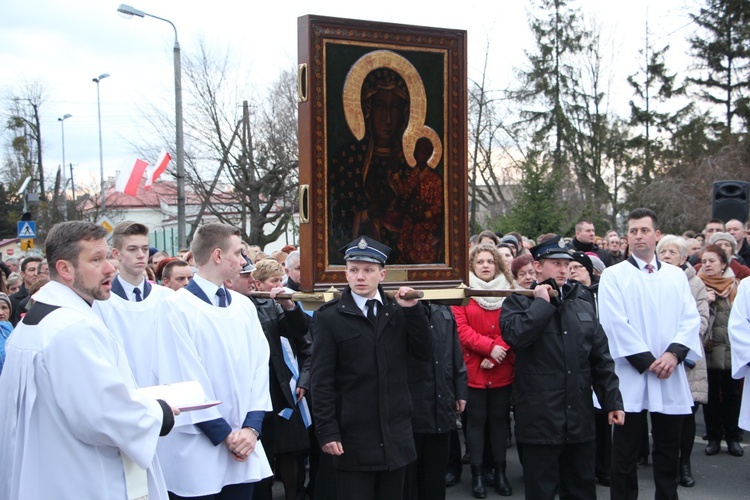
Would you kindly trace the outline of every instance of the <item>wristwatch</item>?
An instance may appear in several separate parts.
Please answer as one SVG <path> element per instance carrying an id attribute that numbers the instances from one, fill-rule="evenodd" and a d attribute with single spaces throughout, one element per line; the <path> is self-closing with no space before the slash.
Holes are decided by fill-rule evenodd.
<path id="1" fill-rule="evenodd" d="M 249 427 L 247 428 L 252 431 L 254 434 L 257 440 L 258 437 L 259 439 L 259 433 L 255 428 Z"/>

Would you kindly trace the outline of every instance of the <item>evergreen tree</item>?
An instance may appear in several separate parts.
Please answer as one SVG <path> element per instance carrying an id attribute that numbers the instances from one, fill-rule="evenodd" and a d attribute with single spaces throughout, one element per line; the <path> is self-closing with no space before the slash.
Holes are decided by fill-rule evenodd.
<path id="1" fill-rule="evenodd" d="M 636 184 L 640 185 L 647 184 L 652 180 L 659 163 L 663 158 L 670 135 L 675 133 L 679 125 L 692 110 L 692 103 L 674 110 L 673 98 L 686 95 L 686 84 L 677 82 L 676 74 L 670 74 L 665 63 L 665 55 L 669 49 L 668 45 L 659 50 L 652 50 L 647 36 L 645 48 L 639 51 L 646 61 L 639 72 L 628 76 L 627 80 L 634 92 L 634 98 L 630 100 L 630 116 L 629 123 L 636 132 L 628 144 L 633 150 L 633 158 L 638 164 L 635 177 Z"/>
<path id="2" fill-rule="evenodd" d="M 745 132 L 748 132 L 748 103 L 746 93 L 750 88 L 750 2 L 746 0 L 704 0 L 705 4 L 698 13 L 689 15 L 699 29 L 689 39 L 694 56 L 698 59 L 699 76 L 689 79 L 699 88 L 698 95 L 711 104 L 722 107 L 723 121 L 715 123 L 724 136 L 732 134 L 734 117 L 738 116 L 745 121 Z"/>
<path id="3" fill-rule="evenodd" d="M 580 26 L 580 10 L 569 7 L 567 0 L 536 0 L 535 3 L 541 17 L 531 17 L 531 29 L 536 42 L 536 50 L 526 52 L 530 67 L 519 72 L 520 88 L 510 92 L 511 98 L 519 102 L 522 106 L 520 127 L 532 130 L 532 143 L 542 145 L 552 154 L 552 169 L 557 172 L 568 171 L 571 149 L 575 140 L 571 117 L 572 108 L 576 106 L 575 93 L 579 83 L 580 73 L 573 61 L 583 48 L 588 33 Z"/>
<path id="4" fill-rule="evenodd" d="M 556 195 L 561 176 L 559 172 L 554 170 L 551 163 L 545 162 L 540 151 L 532 151 L 522 166 L 523 177 L 520 183 L 518 194 L 509 216 L 497 218 L 495 223 L 489 225 L 504 232 L 514 231 L 535 237 L 540 234 L 551 232 L 559 232 L 565 211 L 558 201 Z"/>

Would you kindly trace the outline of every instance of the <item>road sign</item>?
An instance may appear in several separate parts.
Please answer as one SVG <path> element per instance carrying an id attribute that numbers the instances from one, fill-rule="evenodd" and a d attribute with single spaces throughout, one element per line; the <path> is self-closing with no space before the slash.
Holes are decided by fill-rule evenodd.
<path id="1" fill-rule="evenodd" d="M 114 230 L 114 225 L 111 220 L 105 216 L 100 216 L 98 220 L 97 219 L 97 224 L 103 227 L 110 233 Z"/>
<path id="2" fill-rule="evenodd" d="M 36 237 L 36 228 L 35 221 L 18 221 L 17 225 L 18 235 L 19 238 L 28 239 L 32 239 Z"/>
<path id="3" fill-rule="evenodd" d="M 21 250 L 25 252 L 31 250 L 35 248 L 34 241 L 34 239 L 21 239 Z"/>

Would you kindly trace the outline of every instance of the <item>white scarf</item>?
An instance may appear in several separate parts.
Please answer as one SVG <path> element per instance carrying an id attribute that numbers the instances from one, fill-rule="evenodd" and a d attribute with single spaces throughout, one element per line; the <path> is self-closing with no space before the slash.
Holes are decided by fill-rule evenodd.
<path id="1" fill-rule="evenodd" d="M 489 282 L 483 280 L 479 278 L 472 272 L 470 274 L 470 287 L 485 290 L 494 290 L 509 289 L 513 287 L 502 273 Z M 505 297 L 472 297 L 484 310 L 497 310 L 501 307 Z"/>

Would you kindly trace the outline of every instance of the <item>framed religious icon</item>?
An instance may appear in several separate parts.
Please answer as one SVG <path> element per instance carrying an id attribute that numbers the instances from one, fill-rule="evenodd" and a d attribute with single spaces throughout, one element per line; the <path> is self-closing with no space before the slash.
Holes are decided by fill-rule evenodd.
<path id="1" fill-rule="evenodd" d="M 344 261 L 339 249 L 363 235 L 391 247 L 386 284 L 430 288 L 453 287 L 467 280 L 467 88 L 465 31 L 411 26 L 312 16 L 299 17 L 299 100 L 301 284 L 304 291 L 317 291 L 346 283 Z"/>

